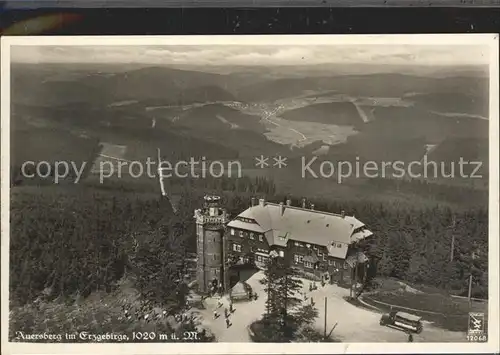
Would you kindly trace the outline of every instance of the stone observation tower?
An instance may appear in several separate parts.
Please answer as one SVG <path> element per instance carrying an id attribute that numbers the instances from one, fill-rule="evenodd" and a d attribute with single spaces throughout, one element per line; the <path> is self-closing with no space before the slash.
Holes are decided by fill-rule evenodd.
<path id="1" fill-rule="evenodd" d="M 204 205 L 202 209 L 195 210 L 194 218 L 196 219 L 197 247 L 197 280 L 200 293 L 209 293 L 214 290 L 218 289 L 220 285 L 224 283 L 224 254 L 225 247 L 224 232 L 225 226 L 228 221 L 226 210 L 220 208 L 220 196 L 204 196 Z"/>

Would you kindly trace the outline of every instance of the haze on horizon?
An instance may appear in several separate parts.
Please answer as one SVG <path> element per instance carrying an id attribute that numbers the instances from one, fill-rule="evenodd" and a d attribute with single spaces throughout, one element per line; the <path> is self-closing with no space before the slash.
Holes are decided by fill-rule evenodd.
<path id="1" fill-rule="evenodd" d="M 489 51 L 487 46 L 457 45 L 406 45 L 371 45 L 291 46 L 278 44 L 274 46 L 227 45 L 143 46 L 81 46 L 77 45 L 53 46 L 11 46 L 11 57 L 13 62 L 24 63 L 101 63 L 163 65 L 250 66 L 309 65 L 334 64 L 408 65 L 423 66 L 481 66 L 489 64 Z"/>

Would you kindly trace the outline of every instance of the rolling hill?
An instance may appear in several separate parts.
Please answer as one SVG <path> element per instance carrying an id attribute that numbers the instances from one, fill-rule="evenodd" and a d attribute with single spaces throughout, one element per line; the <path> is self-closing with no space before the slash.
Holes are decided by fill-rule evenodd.
<path id="1" fill-rule="evenodd" d="M 186 104 L 195 102 L 218 101 L 229 101 L 234 100 L 234 96 L 225 88 L 238 81 L 230 76 L 172 69 L 165 67 L 152 67 L 123 71 L 99 73 L 91 72 L 78 72 L 72 67 L 61 66 L 55 73 L 51 67 L 43 69 L 37 73 L 32 68 L 18 65 L 13 67 L 12 76 L 12 94 L 13 102 L 30 105 L 53 106 L 81 103 L 95 105 L 104 105 L 119 101 L 132 100 L 152 100 L 159 104 L 167 105 L 172 104 Z"/>
<path id="2" fill-rule="evenodd" d="M 358 113 L 354 104 L 350 102 L 334 102 L 330 103 L 326 103 L 314 104 L 304 107 L 287 111 L 279 116 L 288 120 L 294 121 L 315 122 L 338 125 L 342 125 L 358 127 L 362 125 L 363 121 Z"/>
<path id="3" fill-rule="evenodd" d="M 243 101 L 267 101 L 302 95 L 308 90 L 321 91 L 335 90 L 344 94 L 353 96 L 384 97 L 399 97 L 409 93 L 424 93 L 428 94 L 441 93 L 461 93 L 481 96 L 486 95 L 489 82 L 487 78 L 471 76 L 464 76 L 442 77 L 438 78 L 389 73 L 376 73 L 378 74 L 331 76 L 295 78 L 287 78 L 252 84 L 240 89 L 237 95 Z"/>
<path id="4" fill-rule="evenodd" d="M 259 122 L 261 117 L 245 114 L 236 109 L 220 104 L 208 104 L 200 107 L 196 107 L 185 111 L 184 113 L 180 114 L 178 119 L 175 123 L 183 127 L 210 132 L 215 131 L 220 131 L 222 132 L 230 130 L 249 130 L 255 132 L 262 133 L 266 132 L 265 127 Z"/>
<path id="5" fill-rule="evenodd" d="M 327 158 L 346 161 L 358 157 L 363 160 L 421 160 L 427 145 L 436 145 L 433 155 L 445 159 L 457 159 L 463 147 L 485 160 L 484 145 L 488 137 L 488 126 L 487 113 L 488 79 L 480 75 L 459 72 L 453 75 L 442 72 L 435 76 L 419 76 L 415 74 L 382 73 L 341 75 L 333 70 L 308 76 L 306 67 L 295 73 L 292 68 L 282 68 L 273 73 L 272 68 L 220 68 L 220 73 L 202 72 L 203 68 L 172 68 L 160 66 L 83 66 L 73 65 L 12 66 L 13 129 L 31 131 L 35 136 L 39 129 L 56 129 L 61 143 L 72 149 L 71 139 L 82 134 L 105 143 L 127 146 L 125 159 L 138 160 L 155 157 L 159 147 L 163 155 L 173 159 L 204 156 L 208 159 L 252 158 L 261 154 L 268 156 L 279 155 L 295 158 L 320 151 Z M 369 113 L 368 120 L 360 114 L 359 108 Z M 26 139 L 37 140 L 25 132 Z"/>

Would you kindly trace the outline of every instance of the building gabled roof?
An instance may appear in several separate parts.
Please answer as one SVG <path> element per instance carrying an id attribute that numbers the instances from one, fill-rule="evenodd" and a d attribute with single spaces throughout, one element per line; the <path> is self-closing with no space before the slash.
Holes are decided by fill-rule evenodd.
<path id="1" fill-rule="evenodd" d="M 228 226 L 233 228 L 242 229 L 255 232 L 258 233 L 265 233 L 266 231 L 260 225 L 256 223 L 252 223 L 244 222 L 240 220 L 234 219 L 228 223 Z"/>
<path id="2" fill-rule="evenodd" d="M 250 230 L 261 230 L 270 245 L 286 246 L 289 240 L 305 243 L 309 243 L 327 247 L 329 255 L 340 258 L 345 258 L 349 244 L 365 238 L 373 234 L 369 231 L 363 230 L 364 224 L 353 216 L 347 216 L 292 206 L 264 202 L 251 207 L 242 212 L 237 218 L 229 223 L 228 227 L 240 228 Z M 238 217 L 254 220 L 257 223 L 246 223 L 239 221 Z"/>

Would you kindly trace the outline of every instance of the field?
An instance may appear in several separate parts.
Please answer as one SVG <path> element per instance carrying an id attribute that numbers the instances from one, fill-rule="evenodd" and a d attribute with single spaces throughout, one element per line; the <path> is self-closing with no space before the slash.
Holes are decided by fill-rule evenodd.
<path id="1" fill-rule="evenodd" d="M 399 310 L 418 315 L 424 318 L 422 319 L 437 326 L 453 331 L 467 331 L 468 324 L 469 312 L 479 312 L 484 313 L 487 318 L 488 311 L 488 301 L 473 300 L 470 304 L 466 297 L 458 297 L 448 294 L 441 289 L 427 286 L 423 287 L 417 286 L 413 287 L 399 281 L 390 279 L 383 281 L 380 289 L 364 294 L 361 298 L 362 302 L 375 307 L 385 312 L 393 310 Z"/>

